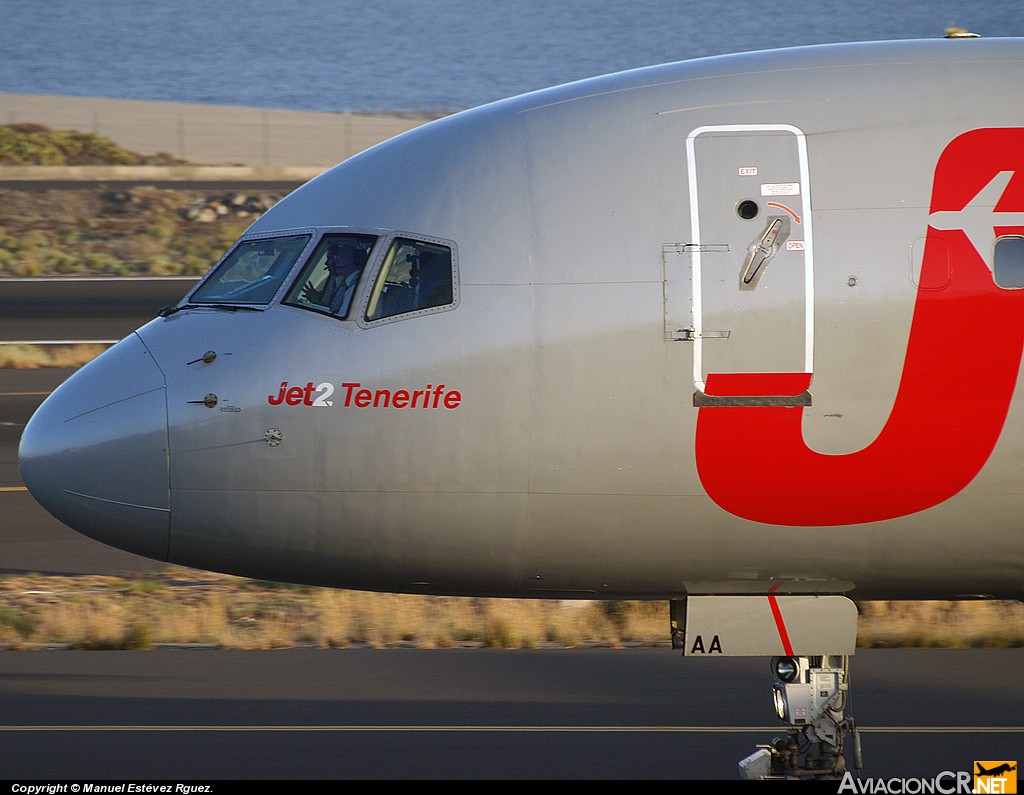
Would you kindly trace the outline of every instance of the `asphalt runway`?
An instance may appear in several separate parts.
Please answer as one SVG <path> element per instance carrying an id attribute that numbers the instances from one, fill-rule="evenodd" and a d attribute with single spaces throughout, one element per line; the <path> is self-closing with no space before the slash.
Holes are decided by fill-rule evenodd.
<path id="1" fill-rule="evenodd" d="M 17 449 L 23 427 L 35 409 L 50 392 L 71 374 L 74 370 L 48 368 L 31 370 L 0 369 L 0 574 L 103 574 L 124 575 L 156 571 L 162 569 L 162 564 L 103 545 L 72 530 L 49 515 L 24 488 L 17 467 Z"/>
<path id="2" fill-rule="evenodd" d="M 116 341 L 153 319 L 162 307 L 177 303 L 199 281 L 196 277 L 116 278 L 70 278 L 0 279 L 0 341 Z M 9 389 L 16 374 L 5 378 Z"/>
<path id="3" fill-rule="evenodd" d="M 143 652 L 9 652 L 0 654 L 0 744 L 0 778 L 145 780 L 407 778 L 735 779 L 737 762 L 781 731 L 772 711 L 767 661 L 747 658 L 686 659 L 667 648 L 651 649 L 525 650 L 305 649 L 261 652 L 174 650 Z M 946 770 L 971 770 L 974 760 L 1018 760 L 1023 756 L 1024 650 L 864 650 L 853 658 L 854 713 L 863 730 L 864 777 L 933 777 Z"/>
<path id="4" fill-rule="evenodd" d="M 54 574 L 104 574 L 127 575 L 161 570 L 161 563 L 108 547 L 71 530 L 44 511 L 26 491 L 18 472 L 17 449 L 23 428 L 42 400 L 72 373 L 71 369 L 44 368 L 40 369 L 0 369 L 0 574 L 29 573 Z M 117 340 L 154 317 L 161 306 L 176 302 L 197 282 L 195 278 L 172 277 L 143 279 L 0 279 L 0 340 Z"/>
<path id="5" fill-rule="evenodd" d="M 73 369 L 50 369 L 29 370 L 0 369 L 0 487 L 20 486 L 21 482 L 17 467 L 17 446 L 25 424 L 35 409 L 52 390 L 70 375 Z"/>

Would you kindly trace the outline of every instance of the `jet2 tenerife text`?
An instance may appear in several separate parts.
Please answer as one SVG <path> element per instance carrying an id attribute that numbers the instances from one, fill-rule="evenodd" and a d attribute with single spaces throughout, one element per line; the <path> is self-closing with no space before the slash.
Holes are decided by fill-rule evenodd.
<path id="1" fill-rule="evenodd" d="M 742 762 L 744 776 L 835 776 L 844 769 L 844 739 L 858 736 L 845 706 L 859 599 L 1020 598 L 1024 589 L 1024 406 L 1019 385 L 1024 329 L 1024 117 L 1014 101 L 1024 66 L 1023 41 L 974 39 L 835 45 L 717 57 L 630 71 L 525 95 L 438 120 L 356 156 L 300 188 L 260 218 L 189 295 L 70 378 L 43 405 L 23 433 L 21 471 L 35 498 L 70 527 L 115 546 L 174 563 L 264 578 L 370 590 L 487 596 L 670 600 L 672 638 L 685 654 L 771 656 L 777 709 L 791 735 Z"/>

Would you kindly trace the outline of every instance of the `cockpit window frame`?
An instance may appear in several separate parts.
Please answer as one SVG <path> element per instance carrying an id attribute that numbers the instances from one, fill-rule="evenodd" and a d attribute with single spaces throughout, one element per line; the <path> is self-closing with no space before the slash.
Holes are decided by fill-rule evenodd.
<path id="1" fill-rule="evenodd" d="M 451 240 L 429 235 L 401 230 L 394 230 L 381 237 L 364 270 L 363 282 L 360 286 L 361 295 L 357 295 L 359 310 L 355 320 L 360 328 L 369 329 L 418 317 L 448 312 L 458 308 L 460 303 L 459 254 L 457 244 Z M 381 279 L 385 276 L 384 269 L 388 262 L 388 255 L 397 240 L 408 240 L 412 242 L 445 247 L 451 252 L 451 276 L 452 302 L 437 306 L 422 308 L 374 319 L 367 319 L 370 301 Z"/>
<path id="2" fill-rule="evenodd" d="M 219 301 L 193 301 L 193 297 L 210 281 L 225 262 L 242 246 L 255 241 L 309 235 L 307 241 L 272 296 L 266 301 L 231 301 L 231 305 L 261 309 L 266 309 L 279 303 L 286 290 L 291 286 L 293 280 L 292 275 L 296 268 L 304 264 L 308 258 L 313 247 L 321 236 L 319 229 L 308 227 L 251 234 L 244 234 L 230 246 L 220 258 L 212 265 L 208 271 L 186 295 L 180 304 L 181 308 L 192 307 L 217 306 Z"/>
<path id="3" fill-rule="evenodd" d="M 280 305 L 294 308 L 342 321 L 352 321 L 367 283 L 367 274 L 373 271 L 376 260 L 379 255 L 381 241 L 388 234 L 379 229 L 368 229 L 353 227 L 328 227 L 317 229 L 310 248 L 305 251 L 294 274 L 287 284 L 287 288 L 279 298 Z M 350 301 L 344 315 L 337 314 L 324 307 L 304 301 L 288 300 L 290 295 L 298 289 L 301 282 L 308 277 L 311 260 L 320 250 L 326 238 L 343 237 L 373 238 L 365 261 L 360 272 Z"/>
<path id="4" fill-rule="evenodd" d="M 452 240 L 403 230 L 387 230 L 376 227 L 341 226 L 282 229 L 243 235 L 231 245 L 181 301 L 179 307 L 183 309 L 219 305 L 215 302 L 192 302 L 193 298 L 240 246 L 256 241 L 303 235 L 310 235 L 308 240 L 272 297 L 266 302 L 232 302 L 233 306 L 264 310 L 277 306 L 287 307 L 325 316 L 347 324 L 352 323 L 365 330 L 418 317 L 452 311 L 460 305 L 460 274 L 458 245 Z M 446 304 L 414 310 L 372 320 L 366 318 L 369 303 L 376 285 L 382 277 L 388 253 L 398 239 L 448 248 L 451 255 L 452 301 Z M 349 235 L 376 239 L 369 252 L 345 317 L 319 309 L 313 305 L 297 302 L 286 303 L 286 298 L 296 287 L 306 269 L 313 254 L 320 246 L 324 238 L 339 235 Z"/>

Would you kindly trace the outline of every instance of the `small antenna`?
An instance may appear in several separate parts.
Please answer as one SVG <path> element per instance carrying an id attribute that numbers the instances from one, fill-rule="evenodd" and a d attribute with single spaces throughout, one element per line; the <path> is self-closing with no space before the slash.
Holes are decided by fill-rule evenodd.
<path id="1" fill-rule="evenodd" d="M 946 29 L 944 38 L 951 39 L 958 39 L 981 38 L 980 34 L 973 33 L 964 28 L 953 26 Z"/>

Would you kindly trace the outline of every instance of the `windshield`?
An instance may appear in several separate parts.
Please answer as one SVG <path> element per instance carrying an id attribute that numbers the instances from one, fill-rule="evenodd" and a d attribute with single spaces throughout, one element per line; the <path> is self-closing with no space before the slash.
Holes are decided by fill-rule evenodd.
<path id="1" fill-rule="evenodd" d="M 454 303 L 452 249 L 446 246 L 403 238 L 396 238 L 391 246 L 370 297 L 365 317 L 368 322 L 397 315 L 448 305 Z"/>
<path id="2" fill-rule="evenodd" d="M 360 277 L 376 240 L 374 236 L 349 234 L 331 234 L 323 237 L 287 296 L 284 303 L 320 312 L 329 313 L 341 319 L 347 316 L 358 286 Z"/>
<path id="3" fill-rule="evenodd" d="M 266 304 L 270 302 L 310 239 L 310 234 L 284 237 L 242 241 L 233 249 L 216 270 L 196 291 L 189 299 L 189 303 L 215 303 Z"/>

